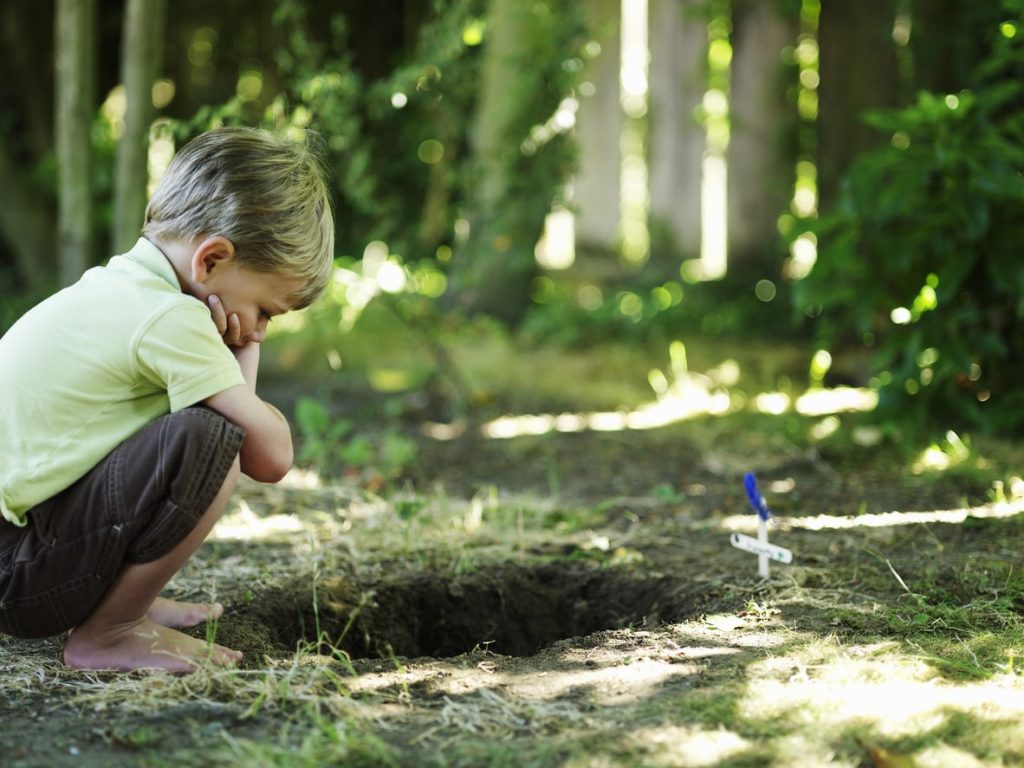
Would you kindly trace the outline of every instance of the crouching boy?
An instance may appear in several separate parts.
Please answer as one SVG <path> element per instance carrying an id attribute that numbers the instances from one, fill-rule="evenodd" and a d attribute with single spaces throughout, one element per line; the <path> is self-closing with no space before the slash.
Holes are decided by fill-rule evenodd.
<path id="1" fill-rule="evenodd" d="M 271 317 L 312 303 L 329 281 L 333 248 L 333 218 L 320 163 L 310 150 L 256 130 L 235 128 L 210 131 L 187 144 L 176 156 L 147 206 L 142 236 L 132 250 L 86 272 L 80 280 L 29 310 L 0 340 L 0 632 L 20 637 L 46 637 L 70 631 L 64 646 L 64 662 L 75 668 L 105 670 L 159 668 L 186 673 L 204 658 L 229 666 L 242 658 L 237 651 L 207 644 L 175 630 L 219 617 L 222 605 L 174 602 L 159 593 L 197 549 L 220 516 L 242 473 L 261 481 L 276 482 L 288 471 L 293 457 L 289 426 L 280 412 L 254 394 L 261 346 Z"/>

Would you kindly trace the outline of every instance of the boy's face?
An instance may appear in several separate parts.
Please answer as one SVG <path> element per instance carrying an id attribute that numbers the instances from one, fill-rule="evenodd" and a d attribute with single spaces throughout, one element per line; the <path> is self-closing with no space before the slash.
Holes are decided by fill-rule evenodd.
<path id="1" fill-rule="evenodd" d="M 260 343 L 265 339 L 267 326 L 272 317 L 285 313 L 292 308 L 292 297 L 302 288 L 301 280 L 286 278 L 274 273 L 258 272 L 239 265 L 235 258 L 217 263 L 198 287 L 195 296 L 211 307 L 210 296 L 216 296 L 228 321 L 228 333 L 224 334 L 227 342 L 236 346 L 243 346 L 250 342 Z"/>

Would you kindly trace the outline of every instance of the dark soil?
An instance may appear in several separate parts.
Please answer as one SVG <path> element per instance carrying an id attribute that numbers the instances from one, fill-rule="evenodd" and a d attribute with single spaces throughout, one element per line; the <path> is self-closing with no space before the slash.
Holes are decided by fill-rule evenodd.
<path id="1" fill-rule="evenodd" d="M 759 582 L 751 556 L 731 548 L 719 524 L 726 516 L 750 514 L 743 488 L 743 472 L 756 471 L 774 511 L 781 516 L 852 515 L 868 512 L 951 509 L 985 501 L 991 480 L 960 475 L 930 480 L 892 471 L 879 456 L 818 453 L 787 438 L 784 421 L 776 429 L 744 426 L 732 432 L 711 419 L 644 432 L 562 434 L 489 441 L 471 432 L 447 443 L 427 439 L 410 423 L 407 433 L 419 441 L 419 460 L 401 477 L 390 479 L 391 487 L 466 499 L 492 486 L 501 498 L 515 494 L 555 501 L 554 519 L 580 514 L 584 519 L 521 546 L 498 540 L 464 566 L 428 553 L 376 549 L 373 531 L 355 519 L 353 536 L 366 538 L 361 559 L 349 557 L 342 542 L 330 543 L 332 569 L 311 578 L 309 565 L 293 558 L 290 541 L 217 544 L 208 557 L 272 564 L 284 577 L 218 585 L 228 610 L 217 628 L 217 641 L 245 652 L 247 669 L 265 669 L 305 647 L 354 660 L 353 670 L 369 679 L 394 669 L 396 658 L 417 669 L 416 684 L 381 683 L 382 696 L 425 696 L 408 715 L 415 724 L 454 694 L 445 685 L 456 669 L 487 669 L 477 674 L 519 676 L 621 668 L 623 701 L 640 700 L 628 681 L 632 660 L 678 666 L 678 673 L 667 674 L 657 696 L 679 697 L 695 684 L 686 647 L 694 638 L 673 632 L 672 625 L 719 612 L 741 617 L 752 603 L 781 596 L 780 582 Z M 215 692 L 194 703 L 179 700 L 160 712 L 123 714 L 95 707 L 76 680 L 63 687 L 41 685 L 0 703 L 0 766 L 113 765 L 159 764 L 163 751 L 181 747 L 182 732 L 197 751 L 223 745 L 225 733 L 251 740 L 288 731 L 271 717 L 247 717 L 247 703 L 218 699 Z M 923 529 L 820 533 L 802 530 L 774 532 L 798 555 L 794 567 L 778 570 L 787 586 L 848 590 L 849 615 L 822 628 L 822 607 L 797 601 L 782 605 L 788 631 L 859 632 L 860 570 L 868 566 L 885 571 L 871 550 L 885 548 L 906 579 L 948 579 L 964 562 L 950 563 L 947 574 L 934 575 L 936 552 L 1008 558 L 1002 524 L 982 522 L 971 528 L 932 526 Z M 739 643 L 716 668 L 710 660 L 694 667 L 733 680 L 756 653 Z M 281 506 L 303 520 L 313 511 L 345 517 L 344 503 L 297 496 Z M 60 640 L 25 643 L 5 639 L 19 654 L 35 655 L 44 667 L 59 655 Z M 408 765 L 417 765 L 419 750 L 411 728 L 400 735 Z M 592 530 L 612 540 L 605 549 L 582 546 L 582 534 Z M 604 682 L 567 693 L 559 701 L 591 696 Z M 713 649 L 721 639 L 700 642 Z"/>
<path id="2" fill-rule="evenodd" d="M 624 573 L 588 563 L 563 562 L 534 565 L 500 562 L 475 572 L 454 576 L 428 571 L 404 571 L 375 583 L 362 583 L 344 578 L 327 579 L 317 587 L 318 613 L 313 614 L 313 595 L 297 593 L 293 606 L 279 606 L 273 615 L 261 610 L 261 623 L 288 646 L 317 640 L 317 628 L 322 642 L 345 651 L 352 657 L 451 657 L 480 648 L 508 656 L 530 656 L 557 641 L 587 635 L 600 630 L 641 626 L 684 619 L 706 607 L 700 596 L 693 593 L 693 585 L 673 577 L 644 573 Z"/>

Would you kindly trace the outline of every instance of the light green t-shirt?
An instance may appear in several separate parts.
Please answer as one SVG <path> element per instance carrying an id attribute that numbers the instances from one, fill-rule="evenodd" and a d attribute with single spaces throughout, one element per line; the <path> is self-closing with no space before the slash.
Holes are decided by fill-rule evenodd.
<path id="1" fill-rule="evenodd" d="M 18 525 L 24 525 L 27 510 L 70 486 L 144 425 L 167 413 L 177 411 L 244 382 L 238 363 L 219 335 L 204 303 L 182 292 L 173 268 L 159 248 L 142 238 L 128 254 L 113 257 L 106 266 L 89 269 L 77 283 L 51 296 L 24 315 L 0 340 L 0 515 Z"/>

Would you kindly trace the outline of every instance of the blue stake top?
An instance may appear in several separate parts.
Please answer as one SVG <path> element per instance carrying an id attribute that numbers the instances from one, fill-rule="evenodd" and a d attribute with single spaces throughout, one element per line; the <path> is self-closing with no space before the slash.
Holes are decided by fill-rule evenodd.
<path id="1" fill-rule="evenodd" d="M 772 516 L 764 498 L 760 493 L 758 489 L 756 479 L 754 473 L 745 473 L 744 480 L 746 492 L 750 503 L 754 510 L 762 520 L 767 521 Z"/>

